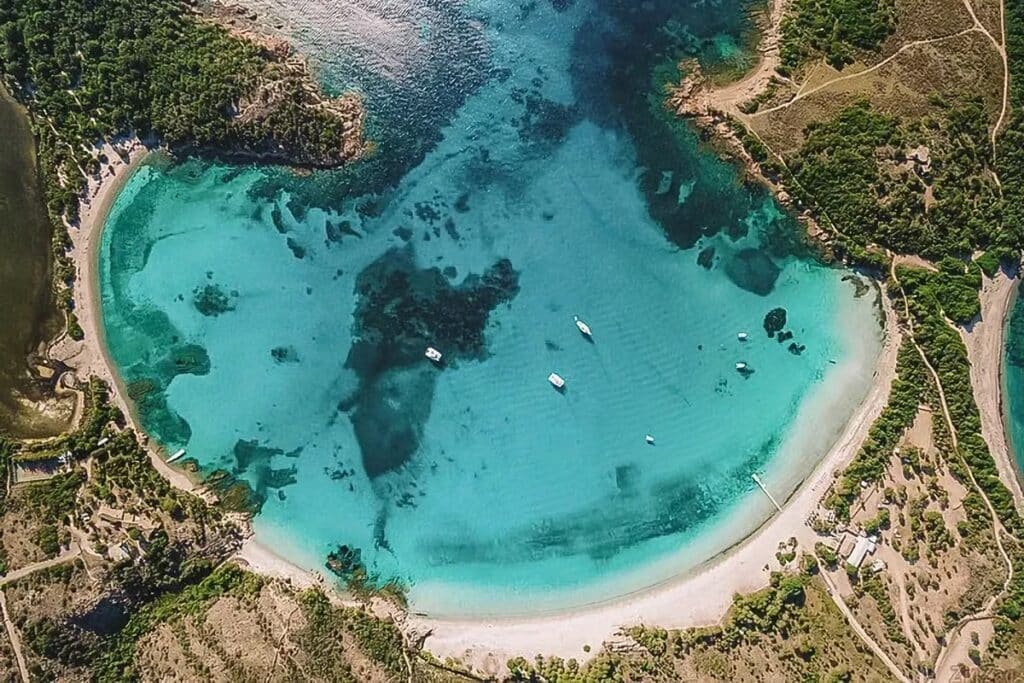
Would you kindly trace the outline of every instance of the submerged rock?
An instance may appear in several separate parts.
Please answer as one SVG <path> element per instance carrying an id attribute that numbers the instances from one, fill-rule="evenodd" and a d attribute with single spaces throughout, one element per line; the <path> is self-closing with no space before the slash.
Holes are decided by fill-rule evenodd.
<path id="1" fill-rule="evenodd" d="M 781 270 L 763 250 L 748 248 L 740 251 L 726 261 L 725 271 L 730 280 L 743 289 L 762 296 L 769 294 L 773 289 Z"/>
<path id="2" fill-rule="evenodd" d="M 286 241 L 287 246 L 295 258 L 302 260 L 305 256 L 306 252 L 305 248 L 300 245 L 297 240 L 289 236 Z"/>
<path id="3" fill-rule="evenodd" d="M 357 389 L 339 403 L 339 409 L 350 414 L 367 476 L 374 478 L 405 465 L 419 447 L 423 426 L 429 416 L 437 369 L 424 362 L 423 352 L 429 345 L 443 351 L 447 362 L 486 359 L 485 331 L 491 310 L 513 298 L 519 291 L 518 274 L 507 259 L 499 260 L 481 275 L 469 274 L 459 285 L 453 285 L 440 268 L 417 269 L 410 248 L 390 250 L 358 274 L 355 290 L 358 297 L 352 343 L 345 366 L 355 371 L 360 380 Z"/>
<path id="4" fill-rule="evenodd" d="M 193 304 L 198 311 L 203 315 L 209 317 L 215 317 L 234 309 L 234 306 L 230 299 L 217 284 L 208 284 L 204 286 L 196 288 L 193 293 Z"/>
<path id="5" fill-rule="evenodd" d="M 325 565 L 329 570 L 343 580 L 348 581 L 355 576 L 361 574 L 364 579 L 366 575 L 366 569 L 361 557 L 361 551 L 357 548 L 350 547 L 346 545 L 339 545 L 336 550 L 328 553 Z"/>
<path id="6" fill-rule="evenodd" d="M 270 354 L 276 363 L 295 363 L 299 362 L 297 350 L 291 346 L 280 346 L 272 349 Z"/>
<path id="7" fill-rule="evenodd" d="M 787 314 L 786 309 L 779 307 L 773 309 L 767 313 L 764 319 L 763 325 L 766 332 L 769 337 L 774 337 L 776 333 L 781 331 L 785 327 L 787 320 Z"/>
<path id="8" fill-rule="evenodd" d="M 255 482 L 252 488 L 252 498 L 260 508 L 267 498 L 268 489 L 279 490 L 296 482 L 297 468 L 293 466 L 282 468 L 272 468 L 273 459 L 284 454 L 282 449 L 260 445 L 258 441 L 239 439 L 232 450 L 237 464 L 232 475 L 237 476 L 245 473 Z"/>
<path id="9" fill-rule="evenodd" d="M 362 240 L 362 234 L 352 228 L 351 223 L 345 219 L 337 223 L 334 223 L 330 221 L 326 221 L 325 226 L 325 234 L 328 242 L 341 242 L 345 236 L 351 236 Z"/>

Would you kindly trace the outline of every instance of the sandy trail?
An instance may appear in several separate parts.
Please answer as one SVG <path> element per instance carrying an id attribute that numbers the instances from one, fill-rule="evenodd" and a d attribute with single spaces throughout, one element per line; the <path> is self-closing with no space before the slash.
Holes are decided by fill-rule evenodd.
<path id="1" fill-rule="evenodd" d="M 24 657 L 18 632 L 16 627 L 9 615 L 4 594 L 0 589 L 0 609 L 11 646 L 14 653 L 22 683 L 30 683 L 31 680 L 28 672 L 28 668 Z"/>

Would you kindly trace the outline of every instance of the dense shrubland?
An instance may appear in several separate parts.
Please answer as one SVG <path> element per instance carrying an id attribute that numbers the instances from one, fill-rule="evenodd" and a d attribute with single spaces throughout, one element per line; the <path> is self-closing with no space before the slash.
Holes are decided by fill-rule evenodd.
<path id="1" fill-rule="evenodd" d="M 891 0 L 796 0 L 790 13 L 782 23 L 783 38 L 781 43 L 782 71 L 787 74 L 793 69 L 810 59 L 820 56 L 837 69 L 855 60 L 858 51 L 875 50 L 895 29 L 895 3 Z"/>
<path id="2" fill-rule="evenodd" d="M 951 257 L 967 261 L 975 251 L 986 251 L 985 270 L 994 272 L 1000 260 L 1014 260 L 1019 241 L 1014 229 L 1004 229 L 1004 203 L 991 173 L 994 165 L 984 104 L 977 98 L 944 99 L 933 99 L 941 113 L 910 122 L 878 112 L 865 100 L 843 110 L 831 120 L 808 124 L 801 149 L 786 160 L 792 179 L 790 190 L 802 204 L 812 208 L 819 220 L 836 231 L 838 248 L 855 257 L 874 243 L 900 253 L 913 253 L 937 261 Z M 926 148 L 926 163 L 915 157 L 918 148 Z M 969 320 L 958 312 L 956 320 Z"/>
<path id="3" fill-rule="evenodd" d="M 36 135 L 49 215 L 54 228 L 55 277 L 59 304 L 71 314 L 70 288 L 76 274 L 66 255 L 69 244 L 63 221 L 75 224 L 88 176 L 97 174 L 103 161 L 94 151 L 94 144 L 134 135 L 156 138 L 176 148 L 207 148 L 234 154 L 256 154 L 313 165 L 331 165 L 346 161 L 358 153 L 352 139 L 361 135 L 358 110 L 348 115 L 321 104 L 305 73 L 286 66 L 278 55 L 199 18 L 182 0 L 104 0 L 0 0 L 0 74 L 13 93 L 29 107 Z M 71 315 L 68 329 L 77 338 L 82 332 Z"/>
<path id="4" fill-rule="evenodd" d="M 914 320 L 914 338 L 937 373 L 952 422 L 957 432 L 958 450 L 982 490 L 986 494 L 1004 526 L 1019 538 L 1024 538 L 1024 525 L 1016 509 L 1010 492 L 1000 478 L 996 464 L 981 433 L 981 418 L 974 396 L 970 376 L 970 362 L 965 345 L 958 331 L 948 322 L 941 298 L 934 283 L 942 275 L 914 269 L 901 267 L 896 270 L 897 278 L 907 297 L 910 313 Z"/>
<path id="5" fill-rule="evenodd" d="M 1010 107 L 1008 122 L 997 138 L 997 170 L 999 174 L 1004 200 L 1004 220 L 1008 230 L 1012 232 L 1017 244 L 1024 243 L 1024 4 L 1017 2 L 1005 2 L 1006 40 L 1010 74 L 1010 89 L 1009 93 Z"/>

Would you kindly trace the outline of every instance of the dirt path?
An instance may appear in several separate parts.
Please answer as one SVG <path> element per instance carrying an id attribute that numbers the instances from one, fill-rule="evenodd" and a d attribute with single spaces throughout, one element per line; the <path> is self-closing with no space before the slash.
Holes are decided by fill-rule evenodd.
<path id="1" fill-rule="evenodd" d="M 10 643 L 16 659 L 21 679 L 25 683 L 30 683 L 30 679 L 26 662 L 21 647 L 20 639 L 16 628 L 8 613 L 5 596 L 2 590 L 0 590 L 0 607 Z"/>
<path id="2" fill-rule="evenodd" d="M 1000 0 L 1000 25 L 1002 41 L 996 39 L 980 21 L 975 12 L 970 0 L 962 0 L 977 29 L 990 40 L 1000 57 L 1003 65 L 1003 88 L 1000 114 L 991 132 L 990 136 L 994 157 L 996 152 L 996 141 L 997 135 L 1004 122 L 1008 108 L 1009 88 L 1009 74 L 1008 57 L 1005 45 L 1005 0 Z"/>
<path id="3" fill-rule="evenodd" d="M 888 655 L 866 631 L 846 604 L 838 588 L 832 581 L 827 572 L 823 570 L 820 574 L 832 599 L 856 634 L 886 666 L 894 677 L 902 683 L 910 683 L 910 679 L 905 675 Z M 823 563 L 819 558 L 819 562 L 823 567 Z"/>
<path id="4" fill-rule="evenodd" d="M 54 558 L 32 564 L 15 571 L 13 571 L 0 578 L 0 587 L 12 583 L 17 580 L 25 577 L 37 571 L 45 569 L 71 561 L 79 557 L 81 553 L 81 549 L 76 545 L 66 553 Z"/>
<path id="5" fill-rule="evenodd" d="M 959 449 L 957 431 L 952 421 L 944 391 L 939 376 L 915 338 L 913 318 L 910 312 L 908 299 L 896 275 L 894 259 L 890 269 L 890 277 L 899 289 L 903 300 L 905 314 L 910 331 L 909 337 L 934 382 L 942 411 L 950 437 L 953 451 L 960 460 L 974 488 L 982 499 L 991 517 L 994 539 L 998 550 L 1007 568 L 1006 578 L 1001 590 L 990 598 L 987 604 L 981 611 L 963 618 L 939 641 L 944 643 L 936 658 L 934 671 L 942 670 L 946 664 L 945 659 L 950 653 L 963 649 L 956 639 L 962 636 L 962 627 L 971 622 L 992 618 L 994 608 L 1003 595 L 1008 591 L 1014 575 L 1013 564 L 1003 545 L 1002 534 L 1006 532 L 988 496 L 978 483 L 971 468 L 963 457 Z"/>
<path id="6" fill-rule="evenodd" d="M 281 659 L 282 650 L 284 649 L 286 640 L 290 632 L 292 620 L 296 613 L 301 609 L 301 605 L 296 605 L 288 615 L 284 624 L 281 636 L 276 647 L 274 659 L 269 669 L 264 683 L 269 683 L 276 672 L 278 663 Z"/>
<path id="7" fill-rule="evenodd" d="M 1005 14 L 1005 0 L 1000 0 L 1000 28 L 1002 51 L 1002 55 L 1004 67 L 1003 98 L 1003 103 L 1000 116 L 993 129 L 992 136 L 994 151 L 995 153 L 995 148 L 996 138 L 1004 122 L 1008 109 L 1010 78 L 1008 59 Z"/>
<path id="8" fill-rule="evenodd" d="M 894 60 L 908 50 L 925 45 L 939 43 L 957 38 L 973 32 L 984 32 L 984 28 L 980 24 L 962 30 L 958 32 L 934 38 L 913 41 L 902 46 L 890 56 L 874 65 L 863 70 L 838 76 L 822 83 L 808 90 L 800 92 L 788 101 L 770 108 L 761 110 L 745 116 L 751 119 L 785 109 L 808 96 L 812 95 L 837 83 L 856 78 L 875 71 Z"/>

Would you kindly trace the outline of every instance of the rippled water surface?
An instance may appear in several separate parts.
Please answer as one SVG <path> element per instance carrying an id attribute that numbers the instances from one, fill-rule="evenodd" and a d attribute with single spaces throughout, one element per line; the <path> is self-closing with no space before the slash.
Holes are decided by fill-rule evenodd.
<path id="1" fill-rule="evenodd" d="M 1018 290 L 1015 294 L 1015 301 L 1009 312 L 1005 334 L 1004 370 L 1003 379 L 1006 399 L 1004 407 L 1007 432 L 1019 466 L 1024 469 L 1024 302 Z"/>
<path id="2" fill-rule="evenodd" d="M 743 9 L 736 4 L 570 2 L 430 2 L 279 5 L 263 0 L 334 88 L 359 87 L 368 97 L 378 155 L 345 171 L 299 176 L 274 168 L 233 167 L 194 161 L 144 166 L 119 197 L 104 234 L 100 273 L 107 343 L 147 429 L 171 450 L 183 446 L 207 470 L 249 483 L 263 509 L 255 521 L 259 538 L 300 564 L 318 568 L 339 544 L 358 552 L 374 580 L 399 579 L 409 585 L 414 608 L 441 614 L 529 612 L 614 597 L 675 575 L 735 541 L 769 512 L 749 476 L 760 471 L 784 495 L 821 455 L 865 392 L 879 338 L 871 294 L 859 297 L 843 272 L 818 265 L 800 252 L 796 227 L 763 192 L 740 185 L 734 169 L 698 147 L 695 135 L 664 112 L 658 90 L 680 56 L 696 55 L 711 65 L 743 64 Z M 782 335 L 765 332 L 764 316 L 777 307 L 787 312 Z M 428 344 L 445 353 L 440 367 L 423 358 Z M 568 381 L 561 394 L 546 382 L 552 371 Z M 577 314 L 594 329 L 588 340 L 573 325 Z"/>

